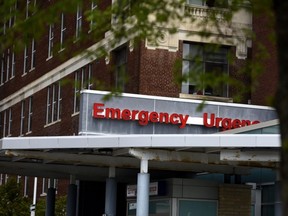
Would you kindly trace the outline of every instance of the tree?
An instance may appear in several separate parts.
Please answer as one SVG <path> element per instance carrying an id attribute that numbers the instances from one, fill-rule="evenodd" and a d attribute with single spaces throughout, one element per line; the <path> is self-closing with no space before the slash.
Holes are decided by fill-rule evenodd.
<path id="1" fill-rule="evenodd" d="M 9 179 L 7 183 L 0 186 L 0 215 L 3 216 L 29 216 L 30 214 L 30 205 L 31 201 L 27 198 L 23 197 L 21 193 L 21 185 L 16 183 L 15 179 Z"/>
<path id="2" fill-rule="evenodd" d="M 55 216 L 65 216 L 66 214 L 66 202 L 67 196 L 58 196 L 56 197 L 55 208 Z M 46 202 L 46 197 L 42 197 L 37 201 L 36 208 L 36 215 L 39 216 L 45 216 Z"/>
<path id="3" fill-rule="evenodd" d="M 94 38 L 100 38 L 108 28 L 113 36 L 111 41 L 92 53 L 87 53 L 90 55 L 104 56 L 120 41 L 124 38 L 128 38 L 136 44 L 140 41 L 147 38 L 150 43 L 157 43 L 157 39 L 163 37 L 163 32 L 158 30 L 168 27 L 169 33 L 174 33 L 177 29 L 176 23 L 172 20 L 185 20 L 186 16 L 182 9 L 183 0 L 176 1 L 150 0 L 143 1 L 137 0 L 132 1 L 122 0 L 120 4 L 116 4 L 112 7 L 108 6 L 101 7 L 92 12 L 87 10 L 85 13 L 86 17 L 92 24 L 92 28 L 97 30 L 88 35 L 81 35 L 80 41 L 92 40 Z M 275 19 L 275 30 L 278 56 L 279 74 L 279 83 L 274 105 L 278 113 L 280 124 L 280 129 L 282 145 L 281 152 L 281 164 L 280 168 L 281 172 L 283 203 L 283 215 L 288 215 L 288 108 L 288 100 L 287 96 L 288 88 L 288 32 L 287 28 L 288 18 L 288 2 L 279 0 L 267 0 L 263 1 L 255 0 L 232 0 L 229 9 L 230 13 L 224 14 L 224 22 L 219 23 L 216 18 L 219 14 L 212 12 L 210 18 L 198 23 L 202 30 L 197 33 L 204 37 L 210 37 L 211 35 L 207 29 L 213 21 L 221 36 L 221 25 L 229 23 L 234 13 L 241 9 L 243 4 L 249 3 L 253 12 L 261 13 L 264 11 L 270 11 Z M 25 5 L 22 11 L 11 10 L 15 4 L 15 0 L 7 0 L 2 3 L 0 10 L 3 17 L 2 22 L 3 26 L 15 16 L 17 17 L 14 24 L 14 28 L 5 29 L 2 26 L 0 32 L 1 34 L 0 39 L 1 43 L 0 50 L 2 52 L 13 45 L 16 50 L 24 47 L 28 39 L 32 37 L 40 38 L 45 29 L 44 27 L 57 21 L 57 16 L 63 11 L 70 13 L 76 9 L 78 5 L 83 3 L 79 0 L 59 0 L 48 8 L 34 7 L 30 6 L 25 15 Z M 216 0 L 214 1 L 208 0 L 208 6 L 212 7 L 217 3 L 222 3 L 226 1 Z M 34 14 L 28 19 L 24 18 L 27 13 Z M 255 62 L 248 66 L 248 70 L 255 66 Z M 194 22 L 196 21 L 191 19 L 185 21 Z M 111 25 L 111 17 L 115 18 Z M 69 43 L 73 43 L 73 40 L 67 42 L 69 48 Z M 182 82 L 184 78 L 177 79 Z M 65 52 L 69 53 L 68 48 Z"/>

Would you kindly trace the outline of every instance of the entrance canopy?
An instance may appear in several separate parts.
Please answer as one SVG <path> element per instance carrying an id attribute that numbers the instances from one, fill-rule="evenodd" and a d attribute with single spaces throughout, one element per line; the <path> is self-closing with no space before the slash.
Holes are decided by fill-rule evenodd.
<path id="1" fill-rule="evenodd" d="M 162 178 L 176 172 L 179 177 L 182 171 L 185 175 L 205 172 L 242 175 L 250 173 L 251 168 L 256 167 L 277 168 L 279 161 L 280 138 L 277 127 L 272 130 L 274 133 L 264 134 L 270 131 L 266 129 L 279 125 L 276 121 L 277 115 L 274 109 L 267 107 L 228 103 L 212 102 L 207 102 L 202 110 L 197 109 L 202 105 L 201 101 L 130 94 L 124 94 L 120 97 L 114 97 L 108 101 L 102 100 L 110 92 L 84 90 L 81 95 L 79 123 L 79 136 L 16 137 L 4 138 L 0 140 L 0 173 L 57 178 L 67 178 L 71 175 L 80 180 L 103 180 L 108 176 L 109 168 L 116 168 L 116 175 L 118 180 L 128 181 L 130 174 L 134 178 L 139 170 L 140 164 L 144 161 L 148 161 L 149 172 Z M 220 132 L 223 127 L 227 132 Z M 247 134 L 253 131 L 254 134 Z"/>
<path id="2" fill-rule="evenodd" d="M 99 136 L 78 136 L 34 137 L 3 138 L 0 142 L 1 153 L 0 162 L 0 172 L 9 174 L 45 176 L 60 178 L 68 178 L 72 174 L 81 179 L 107 178 L 108 167 L 115 167 L 119 178 L 136 173 L 140 165 L 140 159 L 147 159 L 149 162 L 149 169 L 154 170 L 158 170 L 157 173 L 176 172 L 208 172 L 230 174 L 249 174 L 251 167 L 262 167 L 277 168 L 279 161 L 280 136 L 276 134 L 220 134 L 198 135 L 166 135 L 121 135 Z"/>

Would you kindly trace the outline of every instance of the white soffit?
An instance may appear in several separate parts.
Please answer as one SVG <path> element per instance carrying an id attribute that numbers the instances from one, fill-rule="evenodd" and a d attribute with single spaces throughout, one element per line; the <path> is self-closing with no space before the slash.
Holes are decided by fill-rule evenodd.
<path id="1" fill-rule="evenodd" d="M 206 135 L 203 134 L 199 135 L 122 135 L 100 136 L 63 136 L 31 137 L 11 137 L 0 139 L 0 150 L 13 149 L 20 149 L 24 150 L 33 149 L 48 149 L 95 148 L 129 148 L 133 147 L 150 148 L 179 148 L 183 147 L 194 148 L 202 147 L 204 148 L 208 147 L 229 148 L 237 147 L 248 148 L 268 148 L 266 147 L 278 148 L 281 146 L 280 135 L 276 134 L 214 134 Z"/>

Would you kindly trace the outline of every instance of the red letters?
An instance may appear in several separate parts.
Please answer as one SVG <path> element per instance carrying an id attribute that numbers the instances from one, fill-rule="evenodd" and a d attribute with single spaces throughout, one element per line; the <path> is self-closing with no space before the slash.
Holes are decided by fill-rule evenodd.
<path id="1" fill-rule="evenodd" d="M 180 128 L 184 128 L 186 125 L 190 115 L 186 115 L 174 113 L 170 115 L 164 111 L 159 113 L 155 111 L 150 112 L 143 110 L 133 110 L 125 109 L 121 110 L 118 108 L 104 108 L 105 104 L 101 103 L 94 103 L 93 108 L 93 112 L 92 114 L 93 118 L 97 118 L 104 119 L 102 118 L 122 120 L 129 121 L 127 120 L 138 121 L 139 124 L 144 126 L 148 124 L 149 122 L 154 123 L 178 124 Z M 210 113 L 210 118 L 208 117 L 208 113 L 203 113 L 203 124 L 205 127 L 212 128 L 210 127 L 222 128 L 223 130 L 227 130 L 235 128 L 243 127 L 248 125 L 260 123 L 258 120 L 253 121 L 227 118 L 216 117 L 214 113 Z"/>
<path id="2" fill-rule="evenodd" d="M 98 113 L 102 113 L 104 110 L 105 109 L 101 109 L 98 107 L 102 107 L 105 105 L 101 103 L 94 103 L 93 110 L 93 117 L 96 118 L 104 118 L 104 116 L 102 115 L 98 115 Z"/>
<path id="3" fill-rule="evenodd" d="M 222 127 L 223 130 L 227 130 L 241 127 L 248 126 L 248 125 L 260 123 L 258 120 L 252 122 L 249 120 L 243 120 L 227 118 L 223 118 L 217 117 L 215 119 L 215 115 L 214 113 L 210 114 L 210 123 L 208 123 L 208 115 L 207 113 L 203 113 L 203 123 L 205 127 L 215 127 L 217 128 Z"/>

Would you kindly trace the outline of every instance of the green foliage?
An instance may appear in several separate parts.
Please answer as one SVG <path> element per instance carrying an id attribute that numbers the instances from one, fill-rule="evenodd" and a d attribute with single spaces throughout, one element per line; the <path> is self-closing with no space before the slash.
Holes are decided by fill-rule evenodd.
<path id="1" fill-rule="evenodd" d="M 67 196 L 56 196 L 55 207 L 55 216 L 65 216 L 66 214 L 66 202 Z M 36 208 L 36 215 L 39 216 L 45 216 L 46 202 L 46 197 L 42 197 L 37 201 Z"/>
<path id="2" fill-rule="evenodd" d="M 9 181 L 5 184 L 0 186 L 0 216 L 29 216 L 30 214 L 30 208 L 31 200 L 22 196 L 21 191 L 21 185 L 17 183 L 15 179 L 9 179 Z"/>

